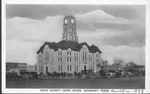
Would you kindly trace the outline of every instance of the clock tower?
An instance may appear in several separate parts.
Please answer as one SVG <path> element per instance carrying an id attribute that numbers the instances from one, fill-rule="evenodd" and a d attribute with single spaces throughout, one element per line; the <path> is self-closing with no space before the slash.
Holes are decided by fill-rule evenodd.
<path id="1" fill-rule="evenodd" d="M 62 40 L 69 41 L 78 42 L 78 39 L 76 31 L 76 27 L 75 18 L 72 16 L 67 16 L 64 18 L 63 25 L 63 35 Z"/>

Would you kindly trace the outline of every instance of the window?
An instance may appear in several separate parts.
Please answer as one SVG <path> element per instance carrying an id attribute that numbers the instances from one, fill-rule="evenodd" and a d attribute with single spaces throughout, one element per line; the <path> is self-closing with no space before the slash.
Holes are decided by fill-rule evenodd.
<path id="1" fill-rule="evenodd" d="M 99 54 L 96 54 L 96 57 L 99 57 Z"/>
<path id="2" fill-rule="evenodd" d="M 58 71 L 61 72 L 62 72 L 62 65 L 58 65 Z"/>
<path id="3" fill-rule="evenodd" d="M 71 56 L 70 58 L 70 63 L 71 61 Z"/>
<path id="4" fill-rule="evenodd" d="M 71 70 L 71 64 L 70 66 L 70 72 Z"/>
<path id="5" fill-rule="evenodd" d="M 92 62 L 92 55 L 89 55 L 89 62 Z"/>
<path id="6" fill-rule="evenodd" d="M 60 51 L 58 51 L 58 55 L 62 55 L 62 52 Z"/>
<path id="7" fill-rule="evenodd" d="M 90 62 L 92 62 L 92 55 L 90 55 Z"/>
<path id="8" fill-rule="evenodd" d="M 71 51 L 67 51 L 67 55 L 71 55 Z"/>
<path id="9" fill-rule="evenodd" d="M 67 62 L 71 62 L 71 57 L 67 57 Z"/>
<path id="10" fill-rule="evenodd" d="M 72 70 L 72 66 L 71 65 L 67 65 L 67 70 L 68 72 Z"/>
<path id="11" fill-rule="evenodd" d="M 76 63 L 76 53 L 74 53 L 74 60 Z"/>
<path id="12" fill-rule="evenodd" d="M 78 71 L 78 65 L 75 65 L 75 71 Z"/>
<path id="13" fill-rule="evenodd" d="M 67 71 L 69 71 L 69 65 L 67 65 Z"/>
<path id="14" fill-rule="evenodd" d="M 96 59 L 97 64 L 99 61 L 99 59 Z"/>
<path id="15" fill-rule="evenodd" d="M 62 62 L 62 57 L 58 57 L 58 62 Z"/>
<path id="16" fill-rule="evenodd" d="M 72 40 L 72 36 L 70 36 L 71 41 Z"/>
<path id="17" fill-rule="evenodd" d="M 78 53 L 77 56 L 77 63 L 79 59 Z"/>
<path id="18" fill-rule="evenodd" d="M 62 56 L 61 58 L 61 63 L 62 61 Z"/>
<path id="19" fill-rule="evenodd" d="M 62 71 L 62 64 L 61 66 L 61 73 Z"/>
<path id="20" fill-rule="evenodd" d="M 78 53 L 75 53 L 74 56 L 75 63 L 79 62 L 78 61 Z"/>
<path id="21" fill-rule="evenodd" d="M 83 63 L 84 61 L 84 51 L 83 53 Z"/>
<path id="22" fill-rule="evenodd" d="M 87 53 L 85 51 L 85 62 L 87 62 L 87 56 L 86 55 Z"/>
<path id="23" fill-rule="evenodd" d="M 58 58 L 58 62 L 60 62 L 59 57 Z"/>
<path id="24" fill-rule="evenodd" d="M 67 37 L 67 40 L 69 40 L 69 34 Z"/>
<path id="25" fill-rule="evenodd" d="M 49 53 L 47 52 L 45 52 L 45 62 L 48 63 L 49 59 Z"/>
<path id="26" fill-rule="evenodd" d="M 69 57 L 67 57 L 67 62 L 69 62 Z"/>
<path id="27" fill-rule="evenodd" d="M 83 62 L 86 62 L 87 61 L 87 57 L 86 54 L 88 53 L 84 52 L 83 53 Z"/>
<path id="28" fill-rule="evenodd" d="M 41 58 L 41 62 L 42 64 L 42 60 Z"/>
<path id="29" fill-rule="evenodd" d="M 60 71 L 60 68 L 58 64 L 58 71 Z"/>
<path id="30" fill-rule="evenodd" d="M 42 54 L 39 54 L 39 63 L 42 63 Z"/>

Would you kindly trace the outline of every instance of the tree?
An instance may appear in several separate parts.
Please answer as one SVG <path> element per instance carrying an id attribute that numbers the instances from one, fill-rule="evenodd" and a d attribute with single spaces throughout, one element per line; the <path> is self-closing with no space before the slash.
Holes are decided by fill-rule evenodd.
<path id="1" fill-rule="evenodd" d="M 122 67 L 124 62 L 125 61 L 121 58 L 115 58 L 114 61 L 115 62 L 111 65 L 117 67 L 118 69 Z"/>
<path id="2" fill-rule="evenodd" d="M 133 68 L 137 66 L 137 64 L 132 61 L 131 61 L 127 64 Z"/>
<path id="3" fill-rule="evenodd" d="M 109 64 L 107 60 L 102 60 L 102 61 L 101 65 L 100 63 L 96 66 L 103 70 L 108 68 Z"/>
<path id="4" fill-rule="evenodd" d="M 114 62 L 113 65 L 120 66 L 122 66 L 124 61 L 124 60 L 120 58 L 116 58 L 115 60 L 114 58 Z"/>
<path id="5" fill-rule="evenodd" d="M 137 64 L 132 61 L 131 61 L 125 65 L 125 69 L 128 70 L 133 71 L 135 67 L 136 69 L 137 65 Z"/>
<path id="6" fill-rule="evenodd" d="M 108 67 L 109 65 L 108 61 L 106 60 L 105 59 L 102 63 L 103 68 L 104 67 Z"/>

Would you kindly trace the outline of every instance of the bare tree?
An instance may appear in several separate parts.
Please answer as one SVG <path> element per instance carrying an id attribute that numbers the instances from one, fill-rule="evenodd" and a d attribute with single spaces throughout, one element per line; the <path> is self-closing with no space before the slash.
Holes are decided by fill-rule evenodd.
<path id="1" fill-rule="evenodd" d="M 127 64 L 132 67 L 136 67 L 138 65 L 132 61 L 131 61 Z"/>
<path id="2" fill-rule="evenodd" d="M 97 66 L 103 70 L 106 69 L 108 69 L 109 64 L 107 60 L 102 60 L 102 61 L 101 65 L 100 62 Z"/>
<path id="3" fill-rule="evenodd" d="M 125 65 L 125 69 L 130 70 L 132 71 L 136 66 L 137 68 L 137 64 L 132 61 L 131 61 Z"/>
<path id="4" fill-rule="evenodd" d="M 125 61 L 121 58 L 116 58 L 115 57 L 114 62 L 112 65 L 117 67 L 118 68 L 122 67 L 124 62 Z"/>
<path id="5" fill-rule="evenodd" d="M 105 60 L 102 62 L 102 66 L 107 67 L 109 66 L 109 64 L 107 60 Z"/>

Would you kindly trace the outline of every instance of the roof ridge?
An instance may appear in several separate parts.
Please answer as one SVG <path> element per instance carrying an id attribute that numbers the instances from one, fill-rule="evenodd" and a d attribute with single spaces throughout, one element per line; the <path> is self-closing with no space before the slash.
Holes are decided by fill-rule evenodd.
<path id="1" fill-rule="evenodd" d="M 96 53 L 98 51 L 100 54 L 101 52 L 97 46 L 93 45 L 94 46 L 89 46 L 86 42 L 78 43 L 79 42 L 67 41 L 63 40 L 56 43 L 54 42 L 45 42 L 40 48 L 37 52 L 37 53 L 42 52 L 43 53 L 44 46 L 47 44 L 49 47 L 49 48 L 55 50 L 53 51 L 57 51 L 60 47 L 61 50 L 66 50 L 70 48 L 71 50 L 78 51 L 82 48 L 83 45 L 86 45 L 88 48 L 89 52 L 94 53 Z"/>

